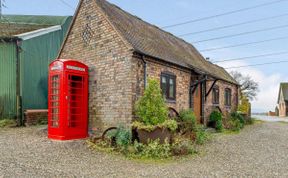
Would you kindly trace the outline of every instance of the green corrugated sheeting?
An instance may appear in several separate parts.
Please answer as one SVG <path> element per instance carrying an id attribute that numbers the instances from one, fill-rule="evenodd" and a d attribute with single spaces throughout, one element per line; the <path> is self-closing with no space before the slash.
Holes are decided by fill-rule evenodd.
<path id="1" fill-rule="evenodd" d="M 64 30 L 66 33 L 68 25 L 62 27 L 67 28 L 61 31 L 60 30 L 43 35 L 27 40 L 23 41 L 21 46 L 22 52 L 20 53 L 21 75 L 21 90 L 23 109 L 42 109 L 47 108 L 47 88 L 48 66 L 51 61 L 55 59 L 61 46 L 65 36 Z"/>
<path id="2" fill-rule="evenodd" d="M 4 42 L 0 42 L 0 118 L 11 118 L 15 117 L 16 113 L 16 47 L 15 43 L 11 42 L 8 43 Z"/>
<path id="3" fill-rule="evenodd" d="M 62 30 L 50 31 L 50 32 L 36 37 L 32 35 L 32 37 L 25 40 L 21 40 L 19 44 L 20 48 L 19 58 L 20 64 L 20 94 L 22 98 L 22 111 L 29 109 L 47 109 L 47 89 L 48 67 L 50 62 L 56 58 L 73 17 L 49 17 L 47 20 L 47 16 L 10 16 L 10 19 L 17 22 L 31 23 L 36 24 L 34 23 L 61 25 Z M 17 112 L 16 111 L 17 106 L 16 105 L 16 60 L 17 56 L 16 49 L 16 42 L 4 42 L 2 43 L 0 38 L 0 99 L 5 98 L 5 106 L 4 113 L 5 117 L 15 117 Z M 0 115 L 1 113 L 1 106 L 0 108 Z"/>
<path id="4" fill-rule="evenodd" d="M 49 63 L 56 58 L 59 50 L 61 46 L 70 23 L 71 19 L 65 22 L 62 26 L 62 32 L 60 30 L 36 37 L 28 40 L 23 41 L 21 45 L 22 52 L 20 53 L 21 75 L 21 84 L 22 106 L 23 109 L 43 109 L 47 108 L 47 87 L 48 67 Z"/>

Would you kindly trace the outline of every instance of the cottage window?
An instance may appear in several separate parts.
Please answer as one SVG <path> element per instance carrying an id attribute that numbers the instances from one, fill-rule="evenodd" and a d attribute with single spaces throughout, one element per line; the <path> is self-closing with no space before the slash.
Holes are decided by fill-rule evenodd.
<path id="1" fill-rule="evenodd" d="M 219 89 L 216 85 L 213 89 L 212 94 L 212 98 L 213 104 L 219 104 Z"/>
<path id="2" fill-rule="evenodd" d="M 225 105 L 227 106 L 231 106 L 231 89 L 227 88 L 225 90 Z"/>
<path id="3" fill-rule="evenodd" d="M 167 100 L 175 100 L 176 98 L 176 76 L 172 74 L 168 73 L 162 73 L 161 76 L 161 86 L 162 92 L 164 96 Z"/>

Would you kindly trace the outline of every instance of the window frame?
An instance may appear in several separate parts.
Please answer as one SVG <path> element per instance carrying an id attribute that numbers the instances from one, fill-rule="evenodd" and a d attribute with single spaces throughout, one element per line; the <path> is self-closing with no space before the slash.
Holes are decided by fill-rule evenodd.
<path id="1" fill-rule="evenodd" d="M 225 102 L 225 106 L 231 107 L 232 103 L 232 90 L 229 88 L 225 88 L 225 94 L 224 92 Z M 230 100 L 227 100 L 228 99 Z"/>
<path id="2" fill-rule="evenodd" d="M 214 86 L 212 90 L 212 101 L 213 105 L 219 105 L 220 103 L 220 90 L 218 86 Z M 215 94 L 215 91 L 218 90 L 218 94 L 216 98 Z M 217 102 L 216 100 L 217 98 Z"/>
<path id="3" fill-rule="evenodd" d="M 162 72 L 160 76 L 160 86 L 162 91 L 162 95 L 164 96 L 167 101 L 176 101 L 176 75 L 172 74 L 174 73 L 166 72 Z M 173 91 L 174 89 L 173 97 L 169 97 L 170 91 L 170 79 L 174 80 L 173 81 Z M 167 78 L 166 79 L 166 93 L 164 93 L 162 87 L 163 77 Z"/>

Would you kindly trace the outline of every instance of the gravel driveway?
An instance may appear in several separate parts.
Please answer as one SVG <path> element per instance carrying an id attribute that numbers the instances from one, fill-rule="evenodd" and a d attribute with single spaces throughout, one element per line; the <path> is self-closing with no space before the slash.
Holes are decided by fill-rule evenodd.
<path id="1" fill-rule="evenodd" d="M 224 135 L 219 135 L 203 148 L 203 154 L 189 158 L 182 159 L 176 162 L 166 163 L 161 164 L 157 163 L 142 163 L 128 160 L 120 156 L 114 156 L 89 150 L 83 143 L 83 141 L 57 142 L 49 141 L 39 127 L 28 128 L 6 129 L 0 130 L 0 177 L 222 177 L 288 177 L 288 124 L 276 122 L 274 123 L 264 123 L 246 127 L 240 134 Z"/>

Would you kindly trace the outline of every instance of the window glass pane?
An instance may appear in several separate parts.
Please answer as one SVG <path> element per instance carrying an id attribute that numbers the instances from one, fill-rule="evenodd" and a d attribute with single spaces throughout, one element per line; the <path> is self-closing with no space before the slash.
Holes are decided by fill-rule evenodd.
<path id="1" fill-rule="evenodd" d="M 162 94 L 165 96 L 163 97 L 168 97 L 166 96 L 167 90 L 167 78 L 163 76 L 160 78 L 162 78 L 161 80 L 161 84 Z"/>
<path id="2" fill-rule="evenodd" d="M 219 89 L 215 88 L 213 88 L 213 92 L 212 95 L 213 93 L 212 98 L 214 104 L 219 104 Z"/>
<path id="3" fill-rule="evenodd" d="M 231 104 L 231 90 L 230 89 L 226 89 L 225 92 L 225 105 L 230 106 Z"/>
<path id="4" fill-rule="evenodd" d="M 169 83 L 169 98 L 174 98 L 174 92 L 175 94 L 174 88 L 174 84 L 175 86 L 174 80 L 170 78 Z"/>

